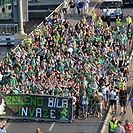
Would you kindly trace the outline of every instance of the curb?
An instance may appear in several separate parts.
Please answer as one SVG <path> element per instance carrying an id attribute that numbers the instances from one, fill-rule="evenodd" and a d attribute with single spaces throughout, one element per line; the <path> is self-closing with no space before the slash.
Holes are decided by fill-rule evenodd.
<path id="1" fill-rule="evenodd" d="M 110 115 L 111 109 L 110 107 L 109 109 L 105 118 L 105 119 L 101 125 L 101 128 L 100 133 L 105 133 L 105 128 L 107 128 L 106 125 L 110 118 L 111 114 Z"/>

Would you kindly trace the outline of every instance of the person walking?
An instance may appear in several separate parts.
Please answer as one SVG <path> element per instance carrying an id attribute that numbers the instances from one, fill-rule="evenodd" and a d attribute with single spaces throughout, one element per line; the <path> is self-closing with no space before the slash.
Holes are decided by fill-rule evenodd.
<path id="1" fill-rule="evenodd" d="M 119 9 L 118 10 L 118 6 L 114 12 L 116 19 L 119 17 L 120 18 L 121 13 Z"/>
<path id="2" fill-rule="evenodd" d="M 116 21 L 116 27 L 120 27 L 121 25 L 121 20 L 119 16 L 117 16 Z"/>
<path id="3" fill-rule="evenodd" d="M 131 29 L 128 29 L 127 35 L 128 39 L 128 50 L 131 50 L 132 48 L 132 34 Z"/>
<path id="4" fill-rule="evenodd" d="M 83 118 L 86 119 L 87 115 L 87 106 L 88 98 L 86 92 L 87 91 L 84 91 L 82 97 L 81 98 L 81 102 L 82 110 Z"/>
<path id="5" fill-rule="evenodd" d="M 103 26 L 103 21 L 100 16 L 97 21 L 97 25 L 100 27 Z"/>
<path id="6" fill-rule="evenodd" d="M 114 133 L 126 133 L 124 128 L 121 124 L 121 121 L 119 121 L 118 120 L 117 125 L 114 130 Z"/>
<path id="7" fill-rule="evenodd" d="M 78 3 L 79 10 L 80 14 L 81 17 L 83 13 L 83 8 L 85 3 L 82 1 L 84 0 L 80 0 Z"/>
<path id="8" fill-rule="evenodd" d="M 95 25 L 96 16 L 96 12 L 95 14 L 94 9 L 90 14 L 90 23 L 91 25 Z"/>
<path id="9" fill-rule="evenodd" d="M 132 19 L 130 15 L 129 14 L 126 18 L 126 22 L 127 28 L 130 28 L 132 23 Z"/>
<path id="10" fill-rule="evenodd" d="M 127 87 L 123 86 L 122 85 L 122 89 L 120 91 L 119 96 L 119 100 L 121 108 L 121 112 L 120 115 L 122 115 L 126 113 L 126 105 L 128 94 L 126 89 L 125 88 Z"/>
<path id="11" fill-rule="evenodd" d="M 80 105 L 80 99 L 77 99 L 75 104 L 76 106 L 76 118 L 80 119 L 80 113 L 79 115 Z"/>
<path id="12" fill-rule="evenodd" d="M 114 133 L 114 130 L 117 125 L 118 120 L 117 120 L 115 116 L 112 116 L 112 118 L 109 123 L 109 133 Z"/>
<path id="13" fill-rule="evenodd" d="M 100 117 L 102 117 L 102 106 L 103 98 L 104 98 L 103 94 L 99 92 L 94 89 L 94 99 L 96 102 L 98 115 L 98 119 Z"/>
<path id="14" fill-rule="evenodd" d="M 91 19 L 94 19 L 95 21 L 96 17 L 96 12 L 95 14 L 94 9 L 90 14 Z"/>
<path id="15" fill-rule="evenodd" d="M 79 3 L 80 1 L 79 0 L 75 0 L 75 2 L 77 10 L 77 14 L 81 15 L 80 14 L 79 7 Z"/>
<path id="16" fill-rule="evenodd" d="M 131 120 L 126 119 L 125 122 L 124 128 L 126 132 L 127 133 L 133 133 L 133 124 L 129 121 Z"/>
<path id="17" fill-rule="evenodd" d="M 107 20 L 107 25 L 110 26 L 110 19 L 111 13 L 107 7 L 106 13 L 105 11 L 106 22 Z"/>
<path id="18" fill-rule="evenodd" d="M 110 92 L 109 91 L 110 99 L 110 105 L 112 109 L 112 114 L 116 114 L 117 107 L 116 109 L 117 96 L 118 90 L 113 86 L 112 85 Z"/>
<path id="19" fill-rule="evenodd" d="M 84 12 L 86 15 L 89 14 L 89 8 L 90 0 L 85 0 Z"/>
<path id="20" fill-rule="evenodd" d="M 71 18 L 73 14 L 75 14 L 76 9 L 75 11 L 75 9 L 76 5 L 74 1 L 75 0 L 70 0 L 69 4 L 71 13 Z"/>
<path id="21" fill-rule="evenodd" d="M 62 10 L 64 14 L 67 14 L 67 9 L 68 5 L 66 1 L 64 0 L 62 2 Z"/>

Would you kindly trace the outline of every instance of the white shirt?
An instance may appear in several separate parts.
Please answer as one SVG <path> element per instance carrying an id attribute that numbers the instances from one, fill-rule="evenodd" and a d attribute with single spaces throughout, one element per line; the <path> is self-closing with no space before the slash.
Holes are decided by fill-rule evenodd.
<path id="1" fill-rule="evenodd" d="M 90 0 L 84 0 L 84 2 L 89 4 L 90 2 Z"/>
<path id="2" fill-rule="evenodd" d="M 67 8 L 67 2 L 65 1 L 63 2 L 62 3 L 62 8 Z"/>
<path id="3" fill-rule="evenodd" d="M 68 50 L 68 53 L 69 51 L 71 55 L 73 52 L 73 48 L 70 47 Z"/>
<path id="4" fill-rule="evenodd" d="M 106 95 L 107 88 L 105 87 L 107 86 L 102 86 L 102 94 L 105 95 Z"/>
<path id="5" fill-rule="evenodd" d="M 75 105 L 76 101 L 76 97 L 74 96 L 72 97 L 73 101 L 73 105 Z"/>
<path id="6" fill-rule="evenodd" d="M 3 76 L 4 75 L 0 74 L 0 82 L 2 80 Z"/>
<path id="7" fill-rule="evenodd" d="M 111 90 L 110 93 L 110 100 L 116 100 L 117 97 L 116 95 L 116 98 L 114 97 L 118 91 L 117 89 L 115 93 L 114 90 Z"/>

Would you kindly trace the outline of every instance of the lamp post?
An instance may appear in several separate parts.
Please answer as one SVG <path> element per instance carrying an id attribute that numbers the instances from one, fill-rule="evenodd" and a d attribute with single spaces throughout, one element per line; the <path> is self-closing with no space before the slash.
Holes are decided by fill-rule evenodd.
<path id="1" fill-rule="evenodd" d="M 24 31 L 23 22 L 23 11 L 22 4 L 22 0 L 18 0 L 18 4 L 19 10 L 18 9 L 19 13 L 19 34 L 21 35 L 25 35 Z"/>

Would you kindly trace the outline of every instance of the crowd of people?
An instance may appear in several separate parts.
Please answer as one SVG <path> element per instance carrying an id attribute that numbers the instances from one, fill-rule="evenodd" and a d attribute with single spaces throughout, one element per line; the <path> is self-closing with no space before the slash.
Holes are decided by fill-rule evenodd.
<path id="1" fill-rule="evenodd" d="M 82 16 L 81 20 L 75 25 L 69 22 L 67 18 L 63 17 L 65 9 L 59 13 L 55 12 L 51 18 L 45 18 L 44 23 L 42 27 L 36 27 L 33 33 L 27 36 L 27 37 L 15 50 L 11 49 L 11 51 L 5 55 L 3 59 L 0 63 L 0 83 L 1 85 L 0 92 L 4 94 L 33 94 L 50 95 L 66 97 L 72 97 L 73 101 L 74 110 L 76 118 L 80 118 L 80 109 L 85 118 L 89 115 L 92 108 L 93 103 L 96 103 L 98 111 L 97 115 L 101 118 L 103 109 L 107 110 L 110 100 L 110 104 L 112 109 L 112 114 L 118 113 L 118 107 L 117 109 L 118 102 L 120 99 L 121 111 L 121 115 L 126 113 L 126 103 L 127 97 L 126 84 L 128 80 L 129 72 L 129 65 L 130 59 L 127 53 L 127 49 L 131 44 L 131 29 L 125 25 L 113 27 L 106 25 L 101 24 L 89 21 L 87 21 L 86 17 Z M 92 15 L 91 20 L 95 17 Z M 94 12 L 91 13 L 95 14 Z"/>
<path id="2" fill-rule="evenodd" d="M 67 4 L 67 1 L 63 0 L 62 5 L 62 9 L 63 13 L 67 14 L 65 13 L 67 13 L 67 9 L 70 8 L 71 16 L 72 18 L 72 15 L 77 13 L 78 14 L 81 16 L 84 14 L 88 14 L 89 16 L 89 8 L 90 0 L 70 0 Z"/>

